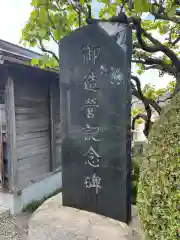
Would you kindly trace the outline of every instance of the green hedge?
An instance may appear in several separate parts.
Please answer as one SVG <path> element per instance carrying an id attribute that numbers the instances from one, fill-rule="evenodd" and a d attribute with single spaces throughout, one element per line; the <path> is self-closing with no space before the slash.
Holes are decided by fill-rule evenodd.
<path id="1" fill-rule="evenodd" d="M 134 206 L 136 204 L 137 194 L 138 185 L 139 179 L 139 174 L 141 163 L 143 159 L 144 153 L 143 154 L 143 149 L 145 145 L 145 143 L 140 143 L 142 144 L 137 143 L 139 144 L 135 144 L 132 149 L 132 176 L 131 178 L 132 182 L 131 186 L 132 186 L 131 192 L 132 192 L 131 198 L 131 202 Z"/>
<path id="2" fill-rule="evenodd" d="M 139 175 L 139 164 L 137 162 L 133 161 L 132 162 L 132 185 L 131 183 L 132 189 L 131 202 L 134 206 L 136 204 L 137 192 L 138 187 Z"/>
<path id="3" fill-rule="evenodd" d="M 178 229 L 180 226 L 180 174 L 180 95 L 179 93 L 165 109 L 164 109 L 159 121 L 154 124 L 149 137 L 149 141 L 144 160 L 140 171 L 140 175 L 138 189 L 137 205 L 142 227 L 148 239 L 153 240 L 178 240 Z"/>

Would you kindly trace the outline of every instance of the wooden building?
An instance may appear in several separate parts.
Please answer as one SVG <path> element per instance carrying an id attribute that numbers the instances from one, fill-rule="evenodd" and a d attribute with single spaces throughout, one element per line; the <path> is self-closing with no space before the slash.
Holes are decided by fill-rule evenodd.
<path id="1" fill-rule="evenodd" d="M 0 55 L 1 59 L 0 70 L 0 144 L 0 206 L 10 209 L 12 213 L 17 213 L 21 211 L 23 207 L 34 200 L 40 199 L 52 192 L 61 187 L 61 135 L 60 112 L 60 96 L 58 74 L 54 72 L 42 70 L 38 68 L 29 66 L 24 63 L 32 58 L 23 53 L 20 54 L 16 53 L 8 52 L 7 49 L 3 52 L 1 50 L 1 41 L 0 43 Z M 20 47 L 20 51 L 30 51 Z"/>

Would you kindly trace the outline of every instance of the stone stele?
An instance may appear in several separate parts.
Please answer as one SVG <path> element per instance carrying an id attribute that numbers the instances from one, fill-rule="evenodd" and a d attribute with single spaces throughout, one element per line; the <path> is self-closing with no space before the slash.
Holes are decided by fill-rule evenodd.
<path id="1" fill-rule="evenodd" d="M 97 214 L 73 208 L 67 207 L 62 206 L 62 194 L 58 194 L 45 202 L 36 210 L 29 222 L 28 239 L 31 240 L 125 240 L 134 239 L 132 231 L 126 224 Z"/>

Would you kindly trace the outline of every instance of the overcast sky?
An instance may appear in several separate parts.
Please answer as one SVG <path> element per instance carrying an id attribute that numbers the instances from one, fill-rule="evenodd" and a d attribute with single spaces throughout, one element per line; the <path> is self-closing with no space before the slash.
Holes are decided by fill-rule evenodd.
<path id="1" fill-rule="evenodd" d="M 31 11 L 30 0 L 0 0 L 0 39 L 2 39 L 15 44 L 18 44 L 21 36 L 21 31 L 24 26 L 28 20 L 29 15 Z M 158 77 L 158 73 L 152 70 L 147 72 L 140 77 L 143 85 L 148 82 L 155 84 L 158 88 L 166 86 L 168 81 L 168 77 L 164 77 L 163 79 Z M 94 0 L 93 9 L 92 9 L 96 16 L 97 14 L 98 16 L 98 12 L 101 6 Z M 53 48 L 55 47 L 51 45 L 52 49 Z M 33 50 L 38 51 L 36 48 Z"/>

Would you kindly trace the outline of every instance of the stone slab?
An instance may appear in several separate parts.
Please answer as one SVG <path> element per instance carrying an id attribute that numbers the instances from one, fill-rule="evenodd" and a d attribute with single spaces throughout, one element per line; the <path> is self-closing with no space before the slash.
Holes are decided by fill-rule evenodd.
<path id="1" fill-rule="evenodd" d="M 63 169 L 62 176 L 63 205 L 101 214 L 126 223 L 130 221 L 130 211 L 131 207 L 130 196 L 131 191 L 130 170 L 131 140 L 129 136 L 131 119 L 130 114 L 131 101 L 130 78 L 131 47 L 132 45 L 131 30 L 126 24 L 93 24 L 88 26 L 78 29 L 62 39 L 60 43 L 60 67 L 61 113 L 62 127 L 64 134 L 62 146 L 62 165 Z"/>

